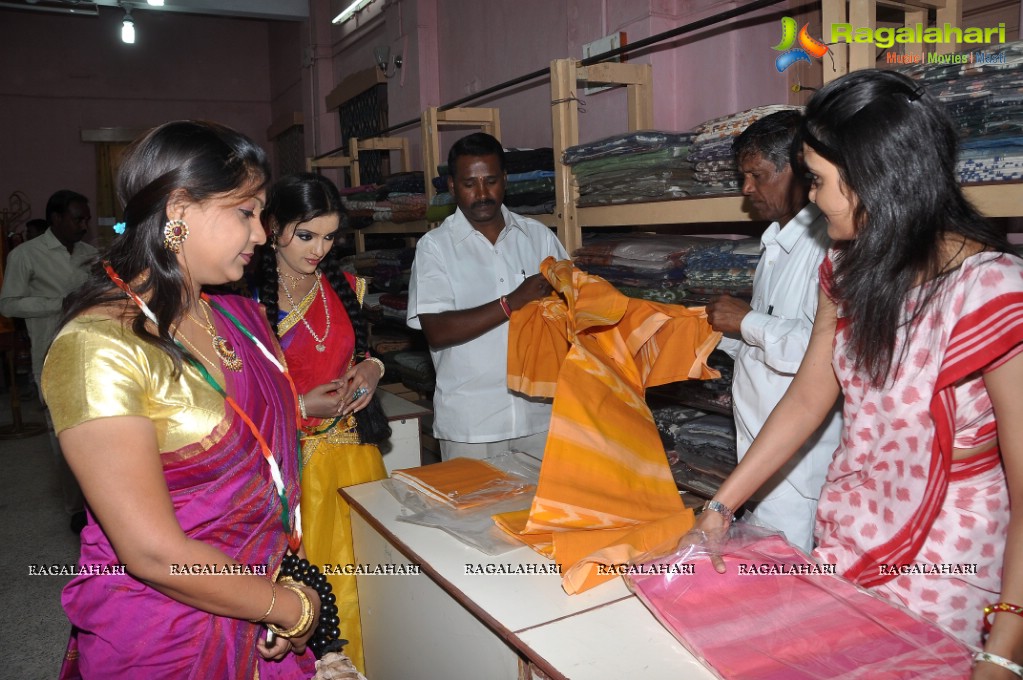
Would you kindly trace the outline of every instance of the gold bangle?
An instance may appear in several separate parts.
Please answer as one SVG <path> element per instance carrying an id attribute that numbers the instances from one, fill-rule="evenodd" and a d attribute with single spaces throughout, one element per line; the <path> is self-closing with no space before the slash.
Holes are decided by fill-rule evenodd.
<path id="1" fill-rule="evenodd" d="M 270 614 L 275 604 L 276 600 L 276 584 L 272 581 L 270 581 L 272 588 L 272 597 L 271 602 L 269 606 L 263 615 L 259 619 L 250 620 L 251 623 L 262 623 Z"/>
<path id="2" fill-rule="evenodd" d="M 308 418 L 306 410 L 306 406 L 303 394 L 298 394 L 297 399 L 301 417 L 304 419 Z"/>
<path id="3" fill-rule="evenodd" d="M 386 369 L 384 364 L 382 360 L 375 357 L 369 356 L 365 358 L 365 361 L 370 362 L 376 364 L 380 372 L 380 376 L 381 380 L 384 377 Z"/>
<path id="4" fill-rule="evenodd" d="M 281 637 L 291 638 L 300 637 L 308 632 L 313 623 L 313 610 L 311 602 L 308 596 L 296 585 L 289 583 L 283 583 L 282 585 L 289 590 L 293 591 L 300 599 L 302 610 L 299 620 L 295 625 L 287 629 L 283 629 L 275 624 L 267 624 L 268 628 Z"/>

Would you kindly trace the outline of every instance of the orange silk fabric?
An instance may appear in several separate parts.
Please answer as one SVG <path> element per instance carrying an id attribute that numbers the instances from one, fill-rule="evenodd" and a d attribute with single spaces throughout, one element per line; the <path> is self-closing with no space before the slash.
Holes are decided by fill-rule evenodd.
<path id="1" fill-rule="evenodd" d="M 512 314 L 509 331 L 508 388 L 532 396 L 553 397 L 552 418 L 536 495 L 529 512 L 495 516 L 500 528 L 563 564 L 565 589 L 572 594 L 615 576 L 596 574 L 596 564 L 583 561 L 574 573 L 571 567 L 583 557 L 614 546 L 629 545 L 605 554 L 636 556 L 688 531 L 693 522 L 692 512 L 683 507 L 645 396 L 646 387 L 688 379 L 712 379 L 720 376 L 705 361 L 722 336 L 710 328 L 703 308 L 687 308 L 625 297 L 603 279 L 579 271 L 569 262 L 546 259 L 540 269 L 559 295 L 529 304 Z"/>

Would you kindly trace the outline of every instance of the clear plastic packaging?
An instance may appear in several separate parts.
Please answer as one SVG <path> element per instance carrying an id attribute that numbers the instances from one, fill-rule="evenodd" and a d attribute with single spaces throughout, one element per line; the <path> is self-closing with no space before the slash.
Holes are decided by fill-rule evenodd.
<path id="1" fill-rule="evenodd" d="M 504 452 L 485 460 L 507 474 L 512 480 L 492 485 L 467 496 L 472 506 L 465 509 L 457 509 L 427 496 L 399 479 L 387 479 L 382 484 L 403 507 L 397 520 L 441 529 L 462 542 L 488 555 L 499 555 L 524 546 L 521 542 L 513 539 L 495 525 L 492 515 L 528 509 L 533 501 L 541 462 L 522 452 Z"/>
<path id="2" fill-rule="evenodd" d="M 785 541 L 781 534 L 743 522 L 736 522 L 722 541 L 709 542 L 699 533 L 687 535 L 674 555 L 642 564 L 625 578 L 628 585 L 675 638 L 720 677 L 747 680 L 818 680 L 828 678 L 884 680 L 897 679 L 962 679 L 970 676 L 971 650 L 937 625 L 834 574 L 832 565 L 819 564 Z M 726 574 L 717 574 L 709 557 L 718 554 L 726 564 Z"/>

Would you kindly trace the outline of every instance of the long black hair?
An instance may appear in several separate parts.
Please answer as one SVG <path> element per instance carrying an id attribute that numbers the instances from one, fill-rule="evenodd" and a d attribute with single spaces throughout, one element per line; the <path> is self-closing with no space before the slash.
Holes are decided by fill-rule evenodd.
<path id="1" fill-rule="evenodd" d="M 815 94 L 807 106 L 801 133 L 801 141 L 838 168 L 841 179 L 857 199 L 853 215 L 857 238 L 841 245 L 835 264 L 834 294 L 851 323 L 851 350 L 855 367 L 866 372 L 874 386 L 881 387 L 889 377 L 900 323 L 912 323 L 925 310 L 939 286 L 919 284 L 937 279 L 947 272 L 951 261 L 943 249 L 950 234 L 980 243 L 989 250 L 1009 252 L 1010 248 L 1004 231 L 982 217 L 963 195 L 955 172 L 958 136 L 941 103 L 911 79 L 896 72 L 868 69 L 854 72 L 830 83 Z M 902 318 L 904 307 L 915 286 L 917 301 L 910 319 Z"/>
<path id="2" fill-rule="evenodd" d="M 270 235 L 270 242 L 262 247 L 259 256 L 259 288 L 260 302 L 264 305 L 268 321 L 276 333 L 278 328 L 279 304 L 279 283 L 276 254 L 272 247 L 273 243 L 282 239 L 287 241 L 289 231 L 292 239 L 298 225 L 325 215 L 337 216 L 339 233 L 346 224 L 346 216 L 337 187 L 328 179 L 315 173 L 301 173 L 282 178 L 270 188 L 261 218 Z M 337 247 L 332 247 L 321 260 L 319 267 L 327 281 L 343 303 L 354 330 L 356 362 L 364 358 L 369 347 L 368 327 L 360 304 L 341 267 L 341 253 Z"/>
<path id="3" fill-rule="evenodd" d="M 146 301 L 158 320 L 156 336 L 146 328 L 146 318 L 140 310 L 133 319 L 132 330 L 141 338 L 155 344 L 171 356 L 176 370 L 180 370 L 183 353 L 173 341 L 169 329 L 180 319 L 188 305 L 191 292 L 174 254 L 164 246 L 164 225 L 170 218 L 167 212 L 168 201 L 175 192 L 183 192 L 189 201 L 198 202 L 244 190 L 259 191 L 269 182 L 270 170 L 265 152 L 248 137 L 220 124 L 201 121 L 175 121 L 157 127 L 132 144 L 125 154 L 117 179 L 118 197 L 124 207 L 125 230 L 113 242 L 103 257 L 124 282 Z M 89 279 L 77 292 L 66 299 L 63 322 L 90 308 L 124 299 L 124 293 L 113 284 L 100 261 L 94 266 Z"/>

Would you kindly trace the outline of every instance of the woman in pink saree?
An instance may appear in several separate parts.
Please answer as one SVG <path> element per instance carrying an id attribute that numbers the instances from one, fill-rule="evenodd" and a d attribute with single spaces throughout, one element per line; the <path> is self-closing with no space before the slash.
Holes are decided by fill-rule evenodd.
<path id="1" fill-rule="evenodd" d="M 287 549 L 300 550 L 299 471 L 296 398 L 279 348 L 257 305 L 244 297 L 208 294 L 207 288 L 240 279 L 256 245 L 266 241 L 259 217 L 269 172 L 264 152 L 245 136 L 214 124 L 183 121 L 164 125 L 148 133 L 128 151 L 118 178 L 126 223 L 88 282 L 69 299 L 65 323 L 50 349 L 43 373 L 43 387 L 65 455 L 85 494 L 90 517 L 81 537 L 81 567 L 89 569 L 68 583 L 61 598 L 73 628 L 61 678 L 308 678 L 314 673 L 313 656 L 305 647 L 316 627 L 320 604 L 315 589 L 275 577 Z M 277 631 L 278 637 L 268 644 L 265 625 Z M 101 573 L 122 564 L 123 574 Z"/>
<path id="2" fill-rule="evenodd" d="M 955 173 L 956 133 L 940 105 L 917 83 L 894 72 L 865 70 L 840 78 L 818 92 L 808 105 L 803 127 L 803 154 L 813 180 L 811 197 L 827 218 L 829 235 L 837 243 L 822 266 L 820 306 L 808 352 L 793 383 L 742 463 L 722 486 L 696 528 L 712 532 L 726 529 L 732 514 L 789 457 L 818 424 L 836 397 L 843 397 L 844 434 L 831 464 L 818 507 L 815 555 L 849 579 L 937 623 L 978 651 L 973 678 L 1019 677 L 1023 667 L 1023 517 L 1023 361 L 1023 263 L 1012 253 L 1002 230 L 983 219 L 962 195 Z"/>

